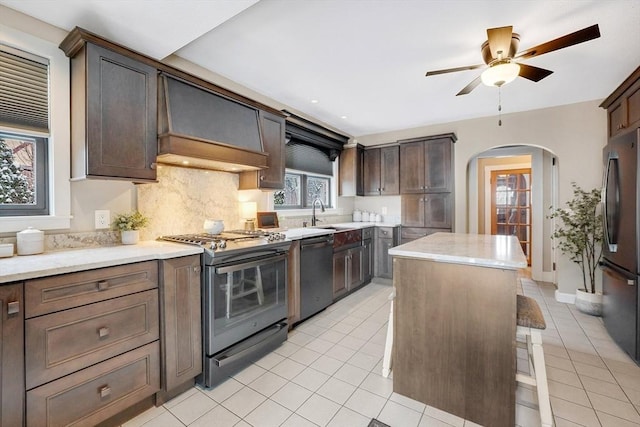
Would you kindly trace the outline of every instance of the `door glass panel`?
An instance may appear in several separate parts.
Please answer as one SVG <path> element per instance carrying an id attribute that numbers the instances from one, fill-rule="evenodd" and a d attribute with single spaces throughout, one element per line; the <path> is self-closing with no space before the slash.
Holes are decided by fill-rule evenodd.
<path id="1" fill-rule="evenodd" d="M 278 304 L 283 304 L 285 296 L 285 260 L 281 259 L 275 262 L 267 260 L 257 265 L 251 263 L 246 267 L 239 265 L 237 269 L 226 271 L 229 269 L 216 269 L 213 285 L 214 327 L 216 331 L 226 328 L 235 323 L 242 321 L 266 310 Z"/>
<path id="2" fill-rule="evenodd" d="M 492 234 L 499 235 L 513 235 L 517 237 L 530 265 L 531 235 L 531 169 L 517 169 L 512 170 L 493 171 L 491 176 L 492 190 L 492 211 L 494 215 L 492 219 Z"/>

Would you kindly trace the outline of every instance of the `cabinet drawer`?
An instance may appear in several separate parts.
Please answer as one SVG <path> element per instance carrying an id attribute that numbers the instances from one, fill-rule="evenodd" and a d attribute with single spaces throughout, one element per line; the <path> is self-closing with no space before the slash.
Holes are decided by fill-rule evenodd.
<path id="1" fill-rule="evenodd" d="M 391 227 L 376 227 L 376 237 L 379 238 L 393 238 L 393 228 Z"/>
<path id="2" fill-rule="evenodd" d="M 410 227 L 402 227 L 401 236 L 401 243 L 403 244 L 416 239 L 424 237 L 437 232 L 451 232 L 451 229 L 426 228 Z"/>
<path id="3" fill-rule="evenodd" d="M 370 227 L 362 229 L 362 240 L 371 239 L 373 238 L 374 234 L 374 227 Z"/>
<path id="4" fill-rule="evenodd" d="M 137 349 L 31 390 L 27 394 L 27 426 L 93 426 L 109 418 L 158 391 L 160 386 L 159 373 L 159 346 L 157 341 Z"/>
<path id="5" fill-rule="evenodd" d="M 25 312 L 27 318 L 75 307 L 158 287 L 158 269 L 156 260 L 140 263 L 130 264 L 56 276 L 26 281 L 25 289 Z"/>
<path id="6" fill-rule="evenodd" d="M 153 341 L 159 339 L 158 310 L 158 290 L 152 290 L 26 320 L 25 343 L 26 384 L 29 389 Z"/>

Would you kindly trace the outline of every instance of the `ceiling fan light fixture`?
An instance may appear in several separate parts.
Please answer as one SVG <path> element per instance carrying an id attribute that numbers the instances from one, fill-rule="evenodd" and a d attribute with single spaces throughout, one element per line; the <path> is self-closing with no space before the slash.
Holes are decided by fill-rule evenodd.
<path id="1" fill-rule="evenodd" d="M 512 81 L 519 75 L 520 67 L 517 63 L 509 62 L 501 62 L 491 66 L 481 74 L 481 81 L 487 86 L 495 86 L 499 87 Z"/>

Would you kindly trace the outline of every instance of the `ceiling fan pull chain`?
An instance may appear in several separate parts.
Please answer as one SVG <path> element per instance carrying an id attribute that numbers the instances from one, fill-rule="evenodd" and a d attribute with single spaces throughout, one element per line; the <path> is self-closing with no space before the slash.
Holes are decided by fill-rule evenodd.
<path id="1" fill-rule="evenodd" d="M 502 109 L 501 102 L 501 87 L 498 87 L 499 92 L 499 99 L 498 108 L 499 116 L 498 125 L 500 126 L 502 125 L 501 118 L 501 113 Z"/>

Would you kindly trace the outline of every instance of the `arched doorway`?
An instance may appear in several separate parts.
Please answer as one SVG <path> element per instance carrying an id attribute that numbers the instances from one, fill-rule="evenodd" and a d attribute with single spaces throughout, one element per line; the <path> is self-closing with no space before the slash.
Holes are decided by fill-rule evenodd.
<path id="1" fill-rule="evenodd" d="M 469 233 L 492 234 L 492 228 L 503 232 L 493 234 L 502 234 L 521 230 L 520 226 L 527 227 L 519 222 L 516 227 L 497 227 L 492 222 L 492 218 L 500 220 L 496 212 L 492 212 L 492 192 L 491 175 L 498 171 L 502 171 L 507 175 L 512 171 L 530 170 L 528 213 L 528 235 L 522 235 L 521 243 L 528 245 L 526 252 L 530 261 L 531 273 L 534 280 L 555 282 L 553 245 L 551 241 L 552 223 L 547 217 L 551 207 L 557 204 L 557 171 L 558 163 L 555 155 L 546 148 L 528 145 L 496 147 L 477 154 L 471 158 L 467 166 Z M 503 218 L 502 225 L 506 225 L 510 222 Z M 496 208 L 495 203 L 493 209 L 504 208 L 504 206 Z M 516 209 L 517 214 L 524 213 Z M 510 212 L 516 207 L 509 207 Z"/>

